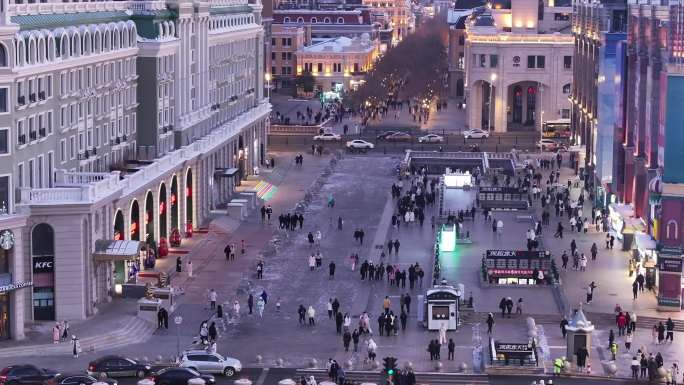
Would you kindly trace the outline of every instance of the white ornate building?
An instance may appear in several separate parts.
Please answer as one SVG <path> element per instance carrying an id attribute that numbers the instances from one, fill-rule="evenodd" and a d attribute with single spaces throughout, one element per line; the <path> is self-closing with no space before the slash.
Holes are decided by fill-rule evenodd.
<path id="1" fill-rule="evenodd" d="M 0 311 L 0 338 L 23 339 L 26 323 L 43 320 L 83 319 L 97 312 L 98 304 L 111 300 L 115 287 L 126 280 L 130 261 L 94 253 L 97 240 L 160 240 L 176 229 L 183 234 L 205 222 L 211 209 L 229 200 L 237 183 L 265 160 L 269 104 L 263 95 L 264 45 L 260 3 L 250 4 L 245 0 L 190 1 L 184 0 L 69 2 L 50 0 L 41 3 L 5 0 L 0 9 L 0 240 Z"/>
<path id="2" fill-rule="evenodd" d="M 467 104 L 467 123 L 470 128 L 492 129 L 497 132 L 540 130 L 543 121 L 570 117 L 570 96 L 572 76 L 573 37 L 570 28 L 572 7 L 559 1 L 545 0 L 542 9 L 536 0 L 513 0 L 508 10 L 498 4 L 492 9 L 485 7 L 474 10 L 466 24 L 465 69 L 465 88 Z"/>

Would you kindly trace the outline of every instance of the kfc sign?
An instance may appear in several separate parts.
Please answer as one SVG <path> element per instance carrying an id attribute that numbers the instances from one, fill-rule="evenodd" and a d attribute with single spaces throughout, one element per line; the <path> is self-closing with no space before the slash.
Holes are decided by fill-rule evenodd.
<path id="1" fill-rule="evenodd" d="M 50 256 L 46 256 L 42 257 L 33 257 L 33 274 L 42 273 L 50 273 L 54 272 L 54 257 Z"/>

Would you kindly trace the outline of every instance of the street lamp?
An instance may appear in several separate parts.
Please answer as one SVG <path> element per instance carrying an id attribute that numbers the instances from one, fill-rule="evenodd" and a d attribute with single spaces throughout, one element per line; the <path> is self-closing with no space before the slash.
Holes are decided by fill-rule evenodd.
<path id="1" fill-rule="evenodd" d="M 497 78 L 497 77 L 496 73 L 492 73 L 490 76 L 489 96 L 488 119 L 488 131 L 491 131 L 492 107 L 493 101 L 493 82 L 495 82 Z"/>
<path id="2" fill-rule="evenodd" d="M 178 359 L 180 359 L 180 325 L 182 324 L 183 320 L 182 316 L 177 316 L 175 317 L 174 318 L 174 322 L 176 326 L 177 352 Z"/>
<path id="3" fill-rule="evenodd" d="M 538 82 L 538 95 L 540 114 L 540 135 L 539 133 L 540 142 L 539 140 L 540 156 L 543 151 L 542 139 L 543 139 L 543 102 L 542 91 L 543 93 L 542 83 Z"/>
<path id="4" fill-rule="evenodd" d="M 265 79 L 267 83 L 267 98 L 271 99 L 270 98 L 270 88 L 271 74 L 269 73 L 265 73 Z"/>

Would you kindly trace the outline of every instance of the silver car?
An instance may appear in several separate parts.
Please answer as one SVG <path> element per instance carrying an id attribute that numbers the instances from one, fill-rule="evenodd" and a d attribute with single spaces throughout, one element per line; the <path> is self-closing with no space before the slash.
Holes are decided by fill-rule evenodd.
<path id="1" fill-rule="evenodd" d="M 222 356 L 216 353 L 210 353 L 204 350 L 194 350 L 183 352 L 180 364 L 181 367 L 191 368 L 201 373 L 221 373 L 227 376 L 232 376 L 242 370 L 242 366 L 240 361 L 236 359 Z"/>

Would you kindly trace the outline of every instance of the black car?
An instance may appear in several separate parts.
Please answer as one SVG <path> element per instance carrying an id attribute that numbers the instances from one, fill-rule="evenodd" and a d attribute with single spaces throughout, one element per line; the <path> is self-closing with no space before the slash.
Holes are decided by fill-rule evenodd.
<path id="1" fill-rule="evenodd" d="M 188 385 L 188 380 L 195 378 L 201 378 L 207 385 L 211 385 L 215 384 L 215 378 L 210 375 L 203 375 L 193 369 L 176 367 L 172 367 L 161 370 L 153 376 L 154 385 Z"/>
<path id="2" fill-rule="evenodd" d="M 105 356 L 89 363 L 87 371 L 89 375 L 97 376 L 102 373 L 109 377 L 134 377 L 143 378 L 151 373 L 151 365 L 131 359 L 120 356 L 110 355 L 109 356 Z"/>
<path id="3" fill-rule="evenodd" d="M 0 385 L 42 385 L 47 380 L 55 376 L 56 372 L 46 369 L 39 368 L 33 365 L 27 365 L 15 365 L 6 367 L 0 370 Z"/>
<path id="4" fill-rule="evenodd" d="M 382 133 L 378 135 L 377 134 L 377 139 L 387 139 L 387 137 L 395 134 L 399 132 L 397 131 L 386 131 Z"/>
<path id="5" fill-rule="evenodd" d="M 118 385 L 117 381 L 109 378 L 104 378 L 99 380 L 94 377 L 84 373 L 61 373 L 46 381 L 45 381 L 43 385 L 90 385 L 96 382 L 104 382 L 110 385 Z"/>

